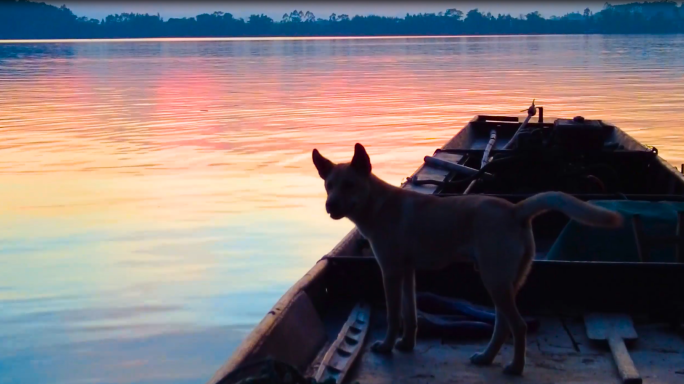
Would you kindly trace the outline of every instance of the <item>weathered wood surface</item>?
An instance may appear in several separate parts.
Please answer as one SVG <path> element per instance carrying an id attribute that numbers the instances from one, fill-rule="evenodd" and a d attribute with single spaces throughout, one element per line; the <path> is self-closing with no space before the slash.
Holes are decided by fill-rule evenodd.
<path id="1" fill-rule="evenodd" d="M 370 353 L 367 346 L 356 369 L 346 382 L 358 381 L 365 384 L 416 383 L 466 383 L 470 384 L 529 383 L 609 383 L 620 384 L 621 380 L 615 369 L 610 350 L 587 339 L 582 319 L 564 319 L 553 317 L 543 317 L 539 331 L 528 335 L 527 357 L 524 378 L 510 377 L 502 373 L 503 365 L 512 358 L 512 343 L 510 338 L 490 367 L 473 366 L 468 359 L 473 353 L 481 351 L 488 340 L 477 342 L 453 342 L 437 339 L 420 339 L 413 353 L 400 353 L 395 351 L 391 357 Z M 684 341 L 660 325 L 637 326 L 640 338 L 631 351 L 632 357 L 646 383 L 682 383 L 684 379 Z M 384 335 L 384 314 L 376 313 L 376 325 L 368 339 L 375 340 Z"/>

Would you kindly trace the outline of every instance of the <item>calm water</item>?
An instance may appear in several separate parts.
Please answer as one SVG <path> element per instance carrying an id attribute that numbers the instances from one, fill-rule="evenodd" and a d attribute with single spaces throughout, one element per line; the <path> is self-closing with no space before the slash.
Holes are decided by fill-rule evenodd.
<path id="1" fill-rule="evenodd" d="M 314 146 L 335 160 L 349 160 L 355 141 L 366 144 L 378 175 L 397 184 L 477 113 L 516 113 L 536 98 L 550 116 L 583 116 L 611 120 L 646 144 L 655 145 L 672 164 L 684 163 L 684 37 L 533 36 L 529 37 L 475 37 L 424 39 L 357 39 L 325 40 L 83 42 L 0 44 L 0 383 L 199 383 L 208 379 L 284 291 L 351 229 L 350 222 L 329 220 L 324 211 L 324 190 L 309 157 Z"/>

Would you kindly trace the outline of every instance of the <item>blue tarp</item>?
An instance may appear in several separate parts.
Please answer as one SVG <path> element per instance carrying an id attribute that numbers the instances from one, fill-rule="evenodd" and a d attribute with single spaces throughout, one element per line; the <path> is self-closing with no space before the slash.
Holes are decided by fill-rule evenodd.
<path id="1" fill-rule="evenodd" d="M 580 261 L 633 262 L 639 262 L 637 245 L 633 230 L 632 217 L 636 214 L 640 215 L 643 228 L 642 237 L 676 235 L 677 211 L 684 211 L 684 202 L 660 202 L 617 200 L 596 200 L 589 203 L 621 213 L 625 220 L 625 225 L 617 229 L 604 229 L 586 226 L 572 220 L 565 227 L 552 247 L 547 254 L 546 260 Z M 669 244 L 648 247 L 643 261 L 650 262 L 676 262 L 675 244 Z"/>

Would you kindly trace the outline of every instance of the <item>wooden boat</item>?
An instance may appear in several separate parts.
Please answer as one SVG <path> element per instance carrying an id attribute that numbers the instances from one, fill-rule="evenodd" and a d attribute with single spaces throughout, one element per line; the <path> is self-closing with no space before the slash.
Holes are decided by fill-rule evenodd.
<path id="1" fill-rule="evenodd" d="M 586 229 L 559 213 L 547 213 L 533 220 L 537 254 L 531 274 L 517 299 L 523 316 L 533 316 L 539 326 L 528 333 L 527 361 L 523 381 L 538 383 L 616 383 L 622 381 L 608 347 L 588 339 L 585 315 L 589 313 L 620 313 L 629 315 L 639 339 L 627 351 L 643 381 L 657 383 L 684 383 L 684 344 L 681 327 L 684 310 L 684 280 L 682 216 L 684 209 L 684 176 L 658 156 L 658 150 L 641 144 L 614 125 L 601 120 L 567 119 L 544 119 L 542 107 L 531 108 L 525 121 L 519 116 L 476 116 L 411 176 L 401 187 L 441 196 L 475 193 L 494 195 L 515 202 L 542 191 L 559 190 L 622 212 L 628 220 L 625 229 L 618 231 Z M 379 356 L 369 351 L 370 344 L 385 334 L 384 296 L 379 269 L 366 242 L 354 229 L 283 296 L 208 383 L 233 383 L 257 371 L 254 362 L 268 357 L 295 367 L 305 376 L 341 382 L 377 383 L 428 382 L 495 383 L 511 381 L 500 369 L 513 356 L 509 340 L 490 367 L 472 365 L 468 357 L 485 346 L 490 336 L 457 321 L 450 336 L 440 335 L 440 329 L 427 336 L 419 330 L 418 344 L 412 353 L 393 352 L 392 356 Z M 441 271 L 417 272 L 417 291 L 449 299 L 457 298 L 475 305 L 491 305 L 472 263 L 457 263 Z"/>

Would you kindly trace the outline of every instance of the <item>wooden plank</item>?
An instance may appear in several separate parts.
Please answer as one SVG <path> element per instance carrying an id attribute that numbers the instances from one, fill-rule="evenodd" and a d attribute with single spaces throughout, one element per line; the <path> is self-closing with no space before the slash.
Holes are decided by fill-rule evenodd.
<path id="1" fill-rule="evenodd" d="M 519 122 L 519 117 L 505 116 L 483 115 L 479 115 L 478 117 L 478 121 L 499 122 Z"/>
<path id="2" fill-rule="evenodd" d="M 359 302 L 352 311 L 348 319 L 342 328 L 337 338 L 332 344 L 325 355 L 314 378 L 318 383 L 323 382 L 333 378 L 337 384 L 341 384 L 352 366 L 363 347 L 370 324 L 371 306 L 367 303 Z"/>
<path id="3" fill-rule="evenodd" d="M 449 162 L 458 163 L 462 160 L 463 156 L 462 154 L 456 154 L 445 152 L 437 152 L 432 156 L 442 160 L 449 161 Z"/>
<path id="4" fill-rule="evenodd" d="M 449 171 L 439 168 L 437 168 L 424 164 L 410 177 L 420 180 L 427 180 L 444 182 L 449 173 Z M 428 194 L 433 194 L 438 187 L 434 185 L 415 185 L 409 182 L 408 182 L 403 185 L 404 188 L 421 193 Z M 454 163 L 458 163 L 463 159 L 463 155 L 444 152 L 436 152 L 432 157 L 442 160 Z"/>

